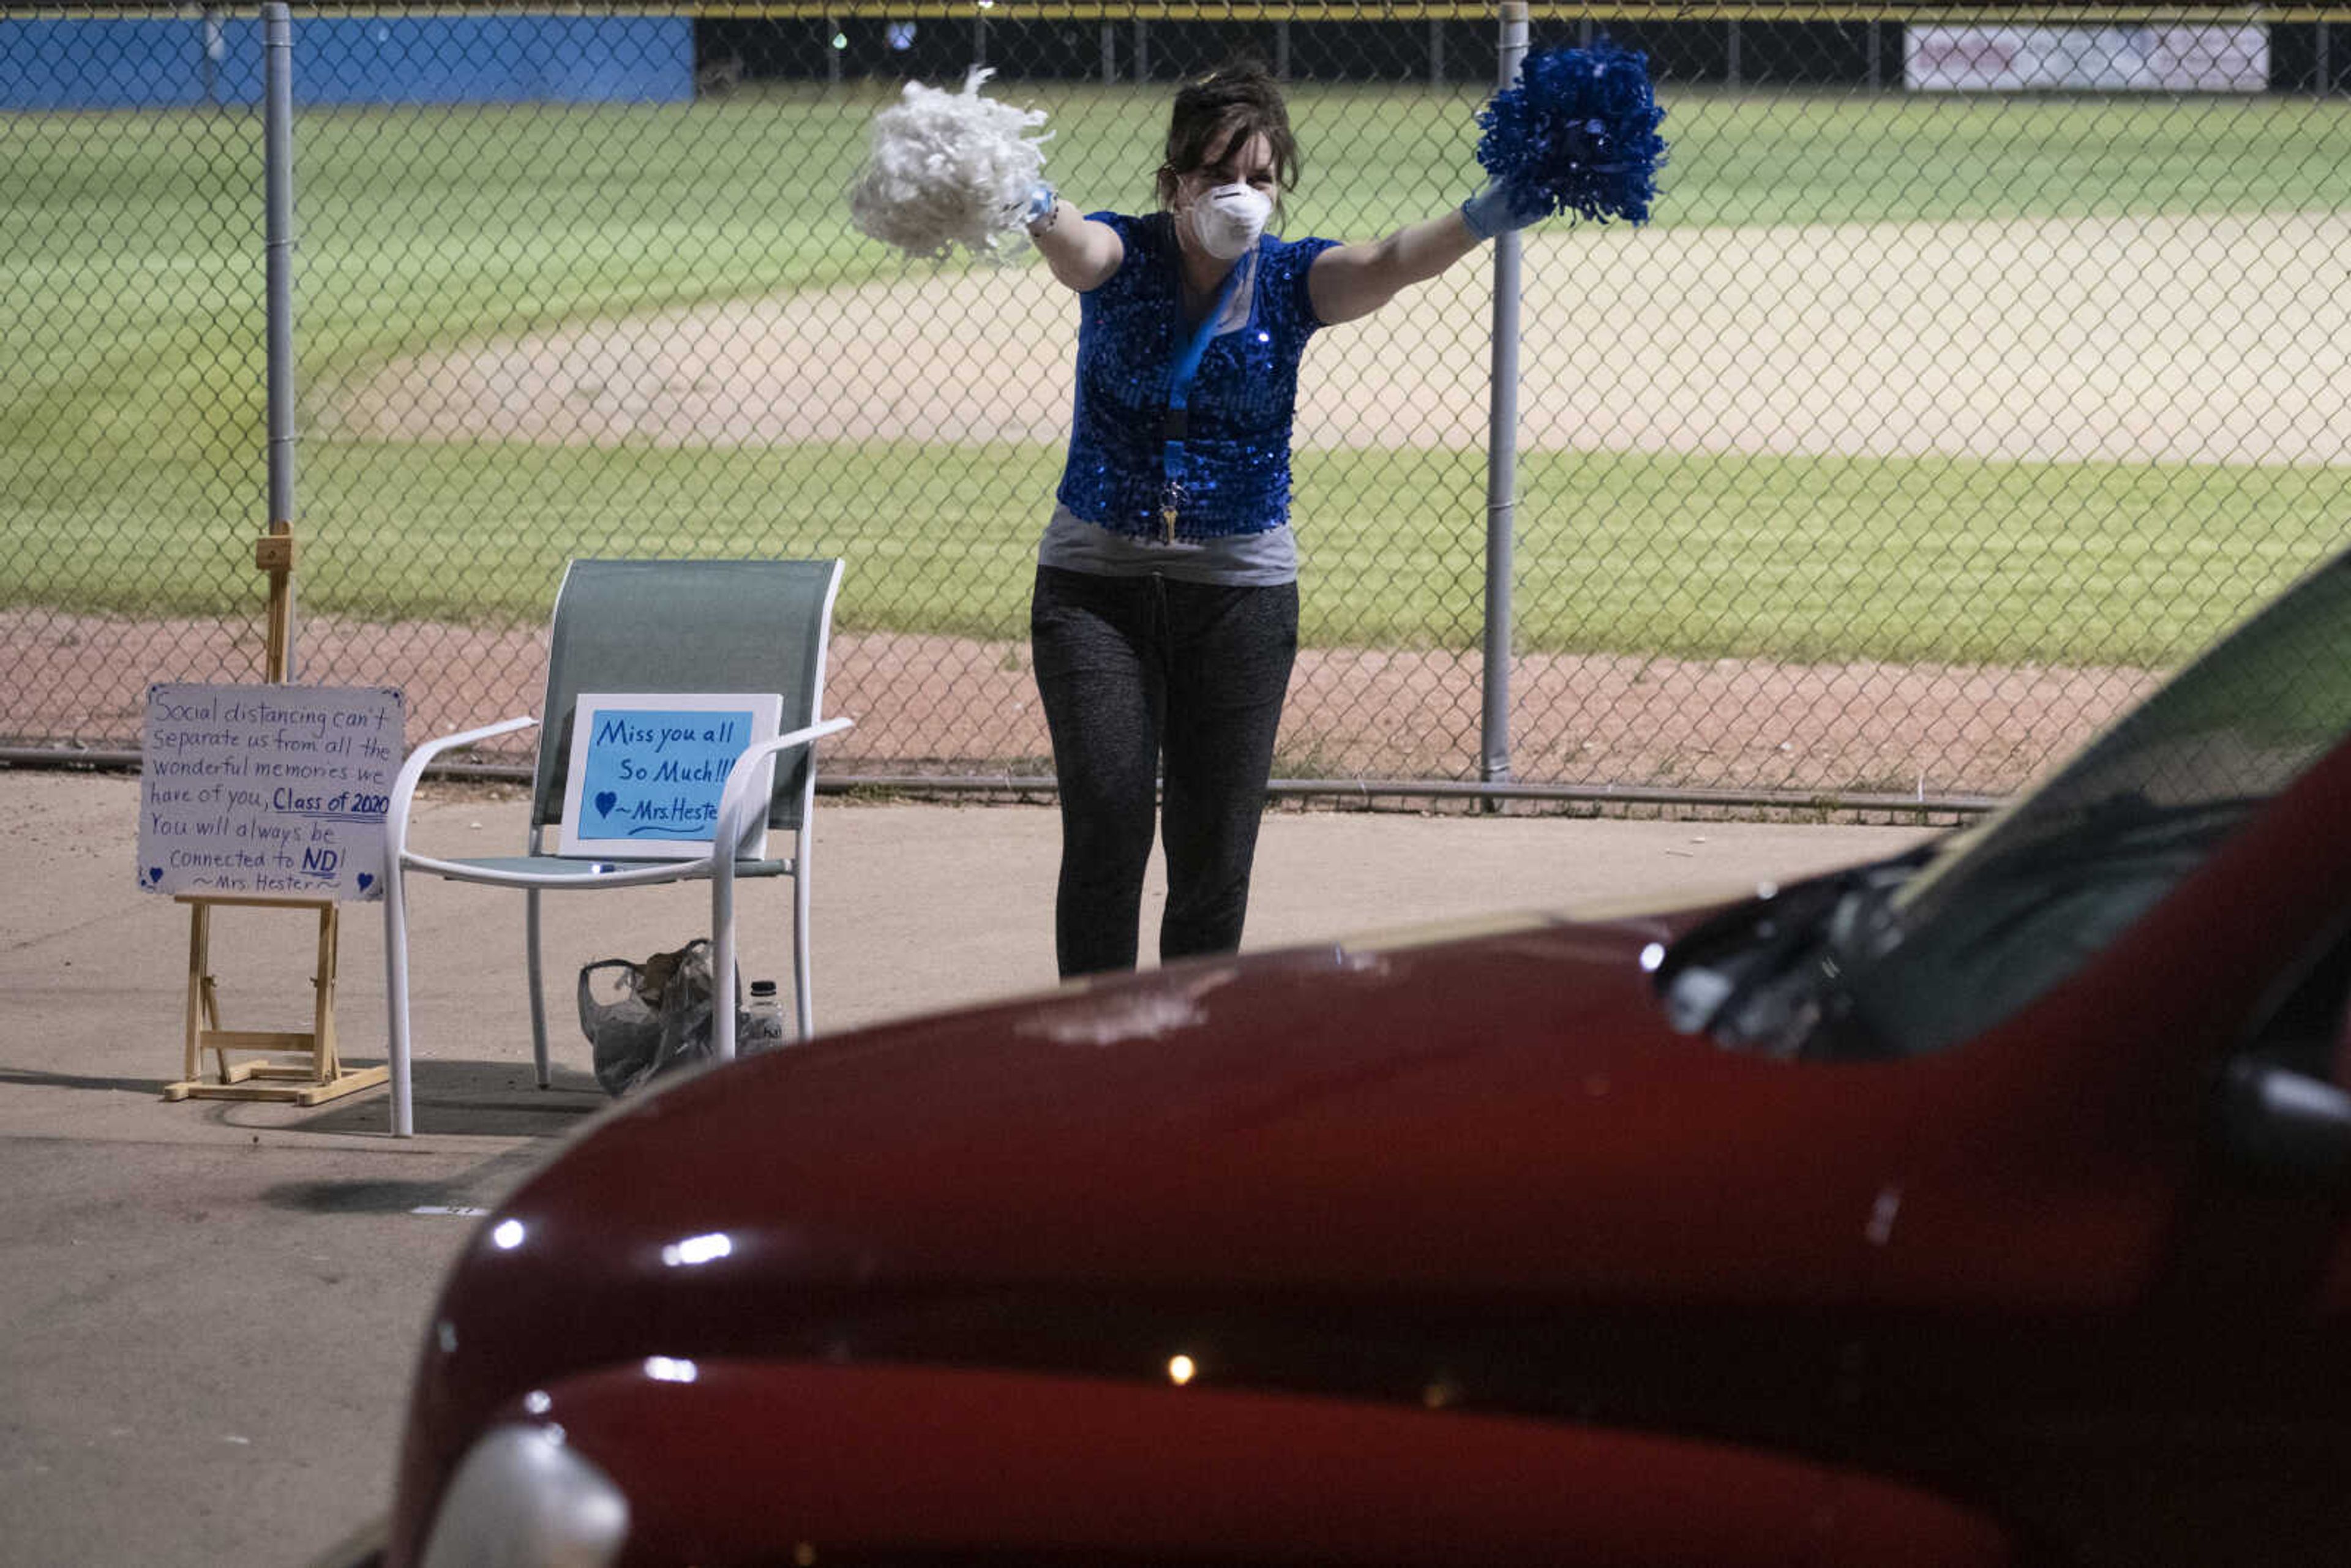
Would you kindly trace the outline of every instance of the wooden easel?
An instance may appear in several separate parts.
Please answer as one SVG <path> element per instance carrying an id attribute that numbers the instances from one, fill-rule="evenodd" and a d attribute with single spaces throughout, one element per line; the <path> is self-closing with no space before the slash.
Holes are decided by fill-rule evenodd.
<path id="1" fill-rule="evenodd" d="M 183 1080 L 164 1087 L 166 1102 L 192 1098 L 270 1100 L 313 1105 L 389 1082 L 389 1065 L 346 1071 L 337 1053 L 333 1013 L 339 944 L 339 904 L 333 900 L 183 893 L 175 900 L 191 907 L 192 925 L 184 1023 Z M 221 1028 L 216 983 L 210 967 L 211 912 L 223 905 L 315 911 L 318 918 L 313 1028 L 307 1031 L 236 1030 Z M 290 523 L 279 520 L 256 542 L 256 565 L 270 577 L 266 655 L 267 681 L 282 685 L 287 678 L 292 612 L 290 581 L 296 553 Z M 307 1053 L 308 1061 L 268 1059 L 231 1063 L 231 1053 Z M 214 1055 L 217 1076 L 204 1077 L 205 1053 Z"/>

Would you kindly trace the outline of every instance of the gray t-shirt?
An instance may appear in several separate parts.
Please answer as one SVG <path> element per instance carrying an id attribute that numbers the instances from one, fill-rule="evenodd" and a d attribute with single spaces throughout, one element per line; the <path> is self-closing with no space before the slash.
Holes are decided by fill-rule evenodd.
<path id="1" fill-rule="evenodd" d="M 1124 535 L 1082 519 L 1064 507 L 1057 507 L 1040 544 L 1039 562 L 1045 567 L 1113 577 L 1163 575 L 1173 580 L 1224 586 L 1278 586 L 1296 580 L 1298 562 L 1293 529 L 1287 523 L 1255 533 L 1166 542 Z"/>

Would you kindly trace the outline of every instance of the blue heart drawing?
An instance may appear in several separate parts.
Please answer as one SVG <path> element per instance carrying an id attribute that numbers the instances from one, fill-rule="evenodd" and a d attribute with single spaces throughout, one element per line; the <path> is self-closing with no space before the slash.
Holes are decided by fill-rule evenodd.
<path id="1" fill-rule="evenodd" d="M 163 868 L 156 865 L 146 868 L 144 879 L 149 885 L 159 884 L 163 873 Z"/>
<path id="2" fill-rule="evenodd" d="M 371 887 L 375 879 L 371 873 L 361 873 L 357 875 L 357 884 L 360 891 L 364 893 Z"/>
<path id="3" fill-rule="evenodd" d="M 617 803 L 617 793 L 611 790 L 601 790 L 593 798 L 600 815 L 610 815 Z"/>

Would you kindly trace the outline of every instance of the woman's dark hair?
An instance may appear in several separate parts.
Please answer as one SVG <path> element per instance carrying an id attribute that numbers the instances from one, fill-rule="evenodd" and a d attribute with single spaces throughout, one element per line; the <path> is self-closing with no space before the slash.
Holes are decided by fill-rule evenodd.
<path id="1" fill-rule="evenodd" d="M 1232 61 L 1181 87 L 1175 99 L 1164 159 L 1154 178 L 1160 206 L 1172 208 L 1181 175 L 1217 164 L 1258 134 L 1265 137 L 1274 161 L 1278 212 L 1280 195 L 1293 187 L 1301 165 L 1280 86 L 1260 61 L 1244 58 Z"/>

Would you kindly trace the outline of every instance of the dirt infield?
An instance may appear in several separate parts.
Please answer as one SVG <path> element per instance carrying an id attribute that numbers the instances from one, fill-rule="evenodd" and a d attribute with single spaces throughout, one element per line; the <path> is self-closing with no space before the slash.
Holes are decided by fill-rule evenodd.
<path id="1" fill-rule="evenodd" d="M 1777 664 L 1761 661 L 1522 656 L 1512 668 L 1514 776 L 1547 783 L 1933 795 L 2007 792 L 2147 689 L 2153 676 L 2120 669 Z M 828 706 L 859 719 L 858 728 L 827 749 L 831 769 L 858 773 L 1050 773 L 1025 644 L 908 635 L 842 633 L 834 641 Z M 204 621 L 139 622 L 0 611 L 0 705 L 11 739 L 75 736 L 99 747 L 135 745 L 151 680 L 256 680 L 257 632 L 250 623 Z M 1301 653 L 1276 768 L 1282 777 L 1474 779 L 1481 696 L 1476 655 L 1308 649 Z M 545 670 L 541 632 L 418 623 L 380 625 L 319 618 L 299 625 L 300 679 L 319 684 L 396 684 L 408 692 L 410 742 L 538 708 Z M 218 666 L 191 665 L 187 650 L 222 650 Z"/>
<path id="2" fill-rule="evenodd" d="M 2351 215 L 2278 214 L 2250 216 L 2085 219 L 1706 230 L 1582 229 L 1531 235 L 1526 248 L 1520 441 L 1524 447 L 2267 464 L 2340 462 L 2346 388 L 2351 388 Z M 1039 267 L 910 268 L 901 280 L 656 314 L 475 344 L 393 363 L 355 386 L 319 389 L 323 428 L 385 439 L 722 445 L 895 438 L 936 443 L 1063 441 L 1074 357 L 1073 306 Z M 1484 442 L 1489 292 L 1483 269 L 1465 268 L 1315 342 L 1301 385 L 1301 444 L 1374 448 L 1474 447 Z"/>

